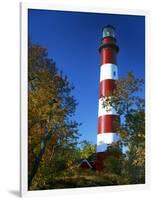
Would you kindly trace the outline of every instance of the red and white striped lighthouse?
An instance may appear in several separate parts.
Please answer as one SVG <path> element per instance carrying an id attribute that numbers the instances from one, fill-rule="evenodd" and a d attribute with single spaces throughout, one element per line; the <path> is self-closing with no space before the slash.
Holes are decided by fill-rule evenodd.
<path id="1" fill-rule="evenodd" d="M 119 48 L 117 44 L 116 45 L 115 30 L 111 25 L 106 25 L 103 29 L 101 44 L 99 48 L 100 55 L 101 59 L 100 74 L 100 93 L 99 98 L 98 119 L 98 123 L 97 144 L 97 156 L 96 169 L 101 170 L 102 166 L 102 162 L 108 155 L 106 152 L 107 148 L 112 144 L 117 142 L 119 139 L 119 135 L 117 132 L 117 121 L 119 121 L 119 117 L 116 111 L 111 105 L 103 107 L 103 101 L 107 98 L 109 99 L 113 92 L 116 87 L 116 83 L 115 82 L 118 78 L 118 69 L 117 64 L 116 55 L 119 50 Z"/>

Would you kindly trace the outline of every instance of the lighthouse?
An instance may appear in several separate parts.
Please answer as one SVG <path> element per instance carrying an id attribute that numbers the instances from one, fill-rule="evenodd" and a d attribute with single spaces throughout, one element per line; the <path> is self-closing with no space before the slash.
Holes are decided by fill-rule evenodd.
<path id="1" fill-rule="evenodd" d="M 104 160 L 109 156 L 112 155 L 112 152 L 109 152 L 108 149 L 111 145 L 116 144 L 119 140 L 119 135 L 117 132 L 117 122 L 119 122 L 119 117 L 114 105 L 108 104 L 109 105 L 103 104 L 107 99 L 110 100 L 114 94 L 113 92 L 116 88 L 116 81 L 118 77 L 117 54 L 119 50 L 115 36 L 115 29 L 112 25 L 108 25 L 103 28 L 102 32 L 102 36 L 101 43 L 99 48 L 100 58 L 100 82 L 99 89 L 100 87 L 99 93 L 98 114 L 98 122 L 97 143 L 97 150 L 96 169 L 98 170 L 102 170 L 104 166 L 103 165 Z"/>

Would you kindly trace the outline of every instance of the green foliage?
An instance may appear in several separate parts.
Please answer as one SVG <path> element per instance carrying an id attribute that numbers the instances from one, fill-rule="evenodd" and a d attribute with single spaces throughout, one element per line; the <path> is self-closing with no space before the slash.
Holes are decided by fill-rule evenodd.
<path id="1" fill-rule="evenodd" d="M 82 143 L 81 158 L 86 159 L 90 157 L 88 156 L 92 156 L 91 155 L 96 153 L 96 145 L 94 144 L 92 144 L 88 141 L 84 140 Z"/>
<path id="2" fill-rule="evenodd" d="M 119 127 L 117 128 L 117 132 L 120 133 L 121 139 L 119 144 L 127 149 L 126 156 L 121 157 L 122 161 L 121 163 L 122 173 L 128 181 L 128 183 L 143 183 L 145 179 L 145 105 L 144 98 L 140 97 L 139 93 L 143 87 L 144 82 L 143 79 L 136 79 L 133 73 L 129 72 L 126 77 L 119 79 L 116 83 L 116 89 L 111 96 L 107 98 L 103 96 L 102 102 L 103 106 L 109 106 L 107 107 L 113 106 L 117 111 L 121 118 L 121 122 Z M 107 167 L 113 172 L 116 165 L 117 165 L 114 159 L 112 158 L 107 161 Z"/>
<path id="3" fill-rule="evenodd" d="M 104 166 L 105 164 L 105 169 L 109 172 L 115 174 L 120 174 L 121 172 L 121 159 L 120 161 L 119 157 L 113 156 L 109 156 L 105 161 Z"/>
<path id="4" fill-rule="evenodd" d="M 30 41 L 28 52 L 28 170 L 29 188 L 33 188 L 32 184 L 33 185 L 37 186 L 41 179 L 44 184 L 50 173 L 55 173 L 55 174 L 59 171 L 66 169 L 69 164 L 75 157 L 75 153 L 72 153 L 75 151 L 76 147 L 77 140 L 79 136 L 78 129 L 79 124 L 71 119 L 71 117 L 74 113 L 77 105 L 75 98 L 73 97 L 71 93 L 74 87 L 70 85 L 70 83 L 67 77 L 62 75 L 62 72 L 58 73 L 58 69 L 53 61 L 47 57 L 47 50 L 39 45 L 33 44 Z"/>

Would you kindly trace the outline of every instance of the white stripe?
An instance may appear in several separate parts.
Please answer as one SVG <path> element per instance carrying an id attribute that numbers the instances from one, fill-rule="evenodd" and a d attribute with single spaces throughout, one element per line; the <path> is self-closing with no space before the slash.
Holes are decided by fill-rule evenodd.
<path id="1" fill-rule="evenodd" d="M 100 81 L 104 80 L 109 79 L 117 80 L 118 78 L 118 70 L 117 65 L 110 63 L 105 64 L 101 65 L 100 74 Z"/>
<path id="2" fill-rule="evenodd" d="M 118 141 L 120 138 L 119 139 L 119 134 L 117 133 L 100 133 L 102 134 L 97 134 L 97 145 L 106 144 L 111 144 Z"/>
<path id="3" fill-rule="evenodd" d="M 117 113 L 114 107 L 110 105 L 105 105 L 105 104 L 103 105 L 103 100 L 106 104 L 105 100 L 104 98 L 104 101 L 101 97 L 99 100 L 98 117 L 99 116 L 112 114 L 115 115 L 117 115 Z M 104 105 L 106 106 L 104 108 Z"/>

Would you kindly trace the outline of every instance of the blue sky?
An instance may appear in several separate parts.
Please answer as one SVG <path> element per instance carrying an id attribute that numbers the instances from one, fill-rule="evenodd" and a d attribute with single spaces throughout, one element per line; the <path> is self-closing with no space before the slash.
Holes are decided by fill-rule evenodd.
<path id="1" fill-rule="evenodd" d="M 29 10 L 28 15 L 28 31 L 33 43 L 37 43 L 48 49 L 48 55 L 55 61 L 58 68 L 63 71 L 63 73 L 67 75 L 75 87 L 73 94 L 77 100 L 79 104 L 76 111 L 75 118 L 77 121 L 83 123 L 80 128 L 80 132 L 82 135 L 81 139 L 86 139 L 96 144 L 98 109 L 99 88 L 100 68 L 100 58 L 98 50 L 98 47 L 100 43 L 102 32 L 102 27 L 108 24 L 113 25 L 116 29 L 116 37 L 120 50 L 117 56 L 118 64 L 118 71 L 119 77 L 126 75 L 128 71 L 132 71 L 138 78 L 144 78 L 145 74 L 145 20 L 144 16 L 138 16 L 107 14 L 89 13 L 43 10 Z M 143 91 L 141 95 L 145 93 Z"/>

